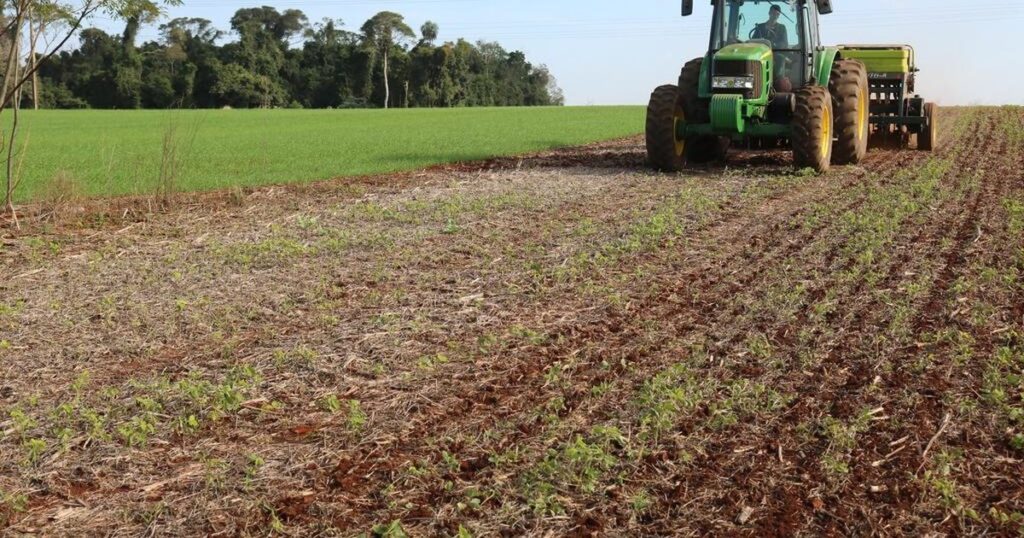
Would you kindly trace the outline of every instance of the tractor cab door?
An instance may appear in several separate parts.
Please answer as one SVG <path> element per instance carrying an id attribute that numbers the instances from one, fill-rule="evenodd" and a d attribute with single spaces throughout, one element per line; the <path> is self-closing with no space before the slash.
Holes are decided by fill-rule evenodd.
<path id="1" fill-rule="evenodd" d="M 813 2 L 807 2 L 802 9 L 804 25 L 804 32 L 806 36 L 803 56 L 804 72 L 806 75 L 802 80 L 801 85 L 807 81 L 814 75 L 814 66 L 818 65 L 818 57 L 824 52 L 821 42 L 818 10 Z"/>

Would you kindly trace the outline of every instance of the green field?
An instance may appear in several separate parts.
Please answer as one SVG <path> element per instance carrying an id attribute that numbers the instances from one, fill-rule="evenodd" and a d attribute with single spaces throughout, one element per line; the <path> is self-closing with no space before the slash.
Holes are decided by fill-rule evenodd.
<path id="1" fill-rule="evenodd" d="M 35 200 L 72 185 L 77 194 L 92 196 L 151 193 L 157 188 L 165 142 L 168 132 L 183 165 L 174 187 L 179 190 L 210 190 L 231 187 L 311 181 L 346 176 L 392 172 L 443 163 L 522 153 L 630 135 L 643 130 L 643 109 L 639 107 L 564 107 L 556 108 L 504 108 L 381 110 L 186 110 L 164 111 L 23 111 L 21 139 L 25 143 L 17 201 Z"/>

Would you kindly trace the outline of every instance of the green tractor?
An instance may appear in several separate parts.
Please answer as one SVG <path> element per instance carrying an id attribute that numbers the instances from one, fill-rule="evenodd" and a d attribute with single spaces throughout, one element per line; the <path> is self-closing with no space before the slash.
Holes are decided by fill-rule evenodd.
<path id="1" fill-rule="evenodd" d="M 737 144 L 754 149 L 791 147 L 795 166 L 825 172 L 834 164 L 857 164 L 865 157 L 870 136 L 896 136 L 906 145 L 912 135 L 917 135 L 918 149 L 931 150 L 936 142 L 935 106 L 911 94 L 915 71 L 912 49 L 906 46 L 870 46 L 825 47 L 821 43 L 818 17 L 832 12 L 831 0 L 711 0 L 714 7 L 709 51 L 705 56 L 685 63 L 677 85 L 662 85 L 653 92 L 647 112 L 646 137 L 648 156 L 654 168 L 671 173 L 683 169 L 688 162 L 698 163 L 724 159 L 730 145 Z M 692 15 L 693 0 L 683 0 L 682 16 Z"/>

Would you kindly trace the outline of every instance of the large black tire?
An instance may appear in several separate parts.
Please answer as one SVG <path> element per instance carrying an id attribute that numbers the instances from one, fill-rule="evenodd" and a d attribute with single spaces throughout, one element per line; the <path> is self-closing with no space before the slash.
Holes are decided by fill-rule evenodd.
<path id="1" fill-rule="evenodd" d="M 919 134 L 917 138 L 918 142 L 918 150 L 925 151 L 933 151 L 938 141 L 937 139 L 938 131 L 936 111 L 937 106 L 933 103 L 926 103 L 923 110 L 924 116 L 927 120 L 927 124 Z"/>
<path id="2" fill-rule="evenodd" d="M 647 111 L 646 128 L 646 145 L 649 159 L 652 166 L 656 169 L 663 172 L 677 172 L 682 170 L 685 164 L 685 154 L 686 144 L 685 140 L 678 140 L 676 136 L 676 123 L 686 120 L 682 95 L 677 86 L 673 85 L 664 85 L 655 89 L 651 96 Z"/>
<path id="3" fill-rule="evenodd" d="M 682 97 L 684 112 L 689 122 L 699 124 L 710 123 L 710 99 L 700 99 L 699 92 L 700 74 L 704 57 L 688 61 L 681 70 L 678 87 Z M 701 136 L 688 139 L 686 145 L 686 153 L 685 158 L 688 162 L 701 163 L 724 160 L 729 146 L 729 139 L 715 136 Z"/>
<path id="4" fill-rule="evenodd" d="M 802 87 L 796 93 L 796 109 L 792 122 L 792 140 L 794 164 L 798 169 L 809 167 L 820 173 L 829 171 L 833 148 L 833 115 L 832 100 L 828 90 L 815 84 Z"/>
<path id="5" fill-rule="evenodd" d="M 829 84 L 829 92 L 832 97 L 835 117 L 834 126 L 836 139 L 832 155 L 832 162 L 839 165 L 860 163 L 867 152 L 870 129 L 870 99 L 867 70 L 864 64 L 858 60 L 836 60 L 832 69 Z"/>
<path id="6" fill-rule="evenodd" d="M 681 94 L 685 113 L 691 123 L 706 123 L 710 121 L 710 100 L 699 98 L 699 88 L 700 74 L 704 58 L 697 58 L 686 63 L 681 71 L 678 83 L 678 87 Z"/>

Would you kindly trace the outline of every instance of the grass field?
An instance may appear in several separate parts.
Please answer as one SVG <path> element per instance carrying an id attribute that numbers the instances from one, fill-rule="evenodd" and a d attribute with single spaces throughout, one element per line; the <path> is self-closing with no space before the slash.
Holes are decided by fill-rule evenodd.
<path id="1" fill-rule="evenodd" d="M 624 136 L 641 132 L 644 115 L 641 107 L 567 107 L 563 108 L 519 108 L 404 110 L 269 110 L 158 111 L 24 111 L 24 133 L 28 143 L 19 201 L 39 199 L 55 188 L 64 189 L 72 183 L 82 195 L 148 194 L 158 188 L 165 138 L 169 133 L 183 164 L 176 190 L 208 190 L 228 187 L 296 182 L 412 169 L 435 164 L 513 154 Z"/>

